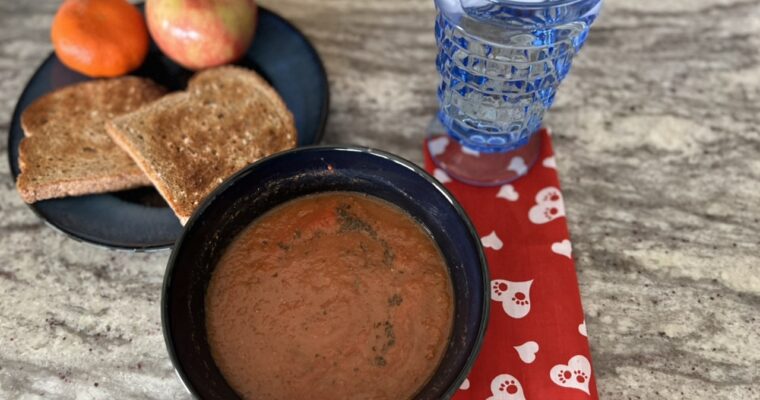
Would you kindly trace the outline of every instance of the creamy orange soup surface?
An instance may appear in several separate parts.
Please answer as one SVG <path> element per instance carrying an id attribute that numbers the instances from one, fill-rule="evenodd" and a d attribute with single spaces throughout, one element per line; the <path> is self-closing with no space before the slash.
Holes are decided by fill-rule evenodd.
<path id="1" fill-rule="evenodd" d="M 371 196 L 350 192 L 328 192 L 295 199 L 275 208 L 254 221 L 228 246 L 214 270 L 206 295 L 206 329 L 213 358 L 228 383 L 243 399 L 355 399 L 396 400 L 413 398 L 435 371 L 448 344 L 453 318 L 452 288 L 444 259 L 432 238 L 417 222 L 396 206 Z"/>

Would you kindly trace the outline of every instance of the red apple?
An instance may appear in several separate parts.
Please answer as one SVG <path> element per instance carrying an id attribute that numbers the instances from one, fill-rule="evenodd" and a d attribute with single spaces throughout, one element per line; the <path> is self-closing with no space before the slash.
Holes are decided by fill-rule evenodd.
<path id="1" fill-rule="evenodd" d="M 257 19 L 257 8 L 254 0 L 146 0 L 146 17 L 149 30 L 154 40 L 161 50 L 170 58 L 186 68 L 195 70 L 212 67 L 232 62 L 240 58 L 248 48 L 253 40 Z"/>

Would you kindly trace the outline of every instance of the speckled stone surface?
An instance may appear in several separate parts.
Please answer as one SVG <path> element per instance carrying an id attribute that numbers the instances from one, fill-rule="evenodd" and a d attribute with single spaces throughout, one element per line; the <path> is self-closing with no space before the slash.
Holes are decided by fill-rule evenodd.
<path id="1" fill-rule="evenodd" d="M 760 399 L 760 3 L 756 0 L 607 0 L 603 12 L 546 122 L 551 126 L 564 189 L 599 390 L 603 399 Z M 159 304 L 161 280 L 168 253 L 140 254 L 108 251 L 73 241 L 45 226 L 17 197 L 6 162 L 0 162 L 0 398 L 167 399 L 188 397 L 171 368 L 161 334 Z M 333 103 L 325 141 L 333 143 L 357 143 L 386 149 L 421 162 L 420 140 L 436 108 L 432 0 L 357 1 L 353 0 L 273 0 L 261 2 L 289 18 L 315 42 L 329 71 Z M 0 152 L 5 158 L 8 124 L 15 101 L 35 68 L 49 52 L 48 29 L 57 1 L 0 0 Z"/>

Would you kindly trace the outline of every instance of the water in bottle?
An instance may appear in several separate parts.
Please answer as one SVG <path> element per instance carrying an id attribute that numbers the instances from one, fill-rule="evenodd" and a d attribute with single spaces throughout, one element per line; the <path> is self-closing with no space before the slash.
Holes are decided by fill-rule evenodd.
<path id="1" fill-rule="evenodd" d="M 589 28 L 599 11 L 602 0 L 436 0 L 437 14 L 435 31 L 439 52 L 436 62 L 441 78 L 438 94 L 440 104 L 439 119 L 445 131 L 456 143 L 451 147 L 462 146 L 465 153 L 443 159 L 442 154 L 432 154 L 439 165 L 461 179 L 478 184 L 496 184 L 513 179 L 525 173 L 533 160 L 528 159 L 537 152 L 537 143 L 533 152 L 525 146 L 536 141 L 533 134 L 540 128 L 545 111 L 552 105 L 558 86 L 569 72 L 573 56 L 582 46 L 588 34 Z M 508 168 L 517 150 L 525 167 L 513 172 Z M 507 165 L 473 166 L 451 165 L 464 162 L 494 162 Z M 488 168 L 499 169 L 488 173 Z"/>

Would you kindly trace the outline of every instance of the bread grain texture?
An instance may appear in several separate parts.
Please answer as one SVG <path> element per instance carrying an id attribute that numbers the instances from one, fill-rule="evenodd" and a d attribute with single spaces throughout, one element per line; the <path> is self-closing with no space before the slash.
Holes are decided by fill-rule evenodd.
<path id="1" fill-rule="evenodd" d="M 150 185 L 150 181 L 129 156 L 111 140 L 105 129 L 105 123 L 114 117 L 132 111 L 165 95 L 165 89 L 149 80 L 136 77 L 123 77 L 113 79 L 95 80 L 68 86 L 41 97 L 24 110 L 20 119 L 25 136 L 20 144 L 19 153 L 20 174 L 17 181 L 17 188 L 23 200 L 28 203 L 52 198 L 109 192 Z"/>
<path id="2" fill-rule="evenodd" d="M 200 72 L 191 79 L 186 91 L 170 94 L 144 108 L 114 119 L 107 124 L 108 134 L 135 160 L 170 206 L 183 224 L 206 196 L 224 180 L 247 165 L 273 153 L 292 148 L 296 145 L 297 135 L 293 116 L 275 90 L 253 71 L 238 67 L 226 66 Z"/>

